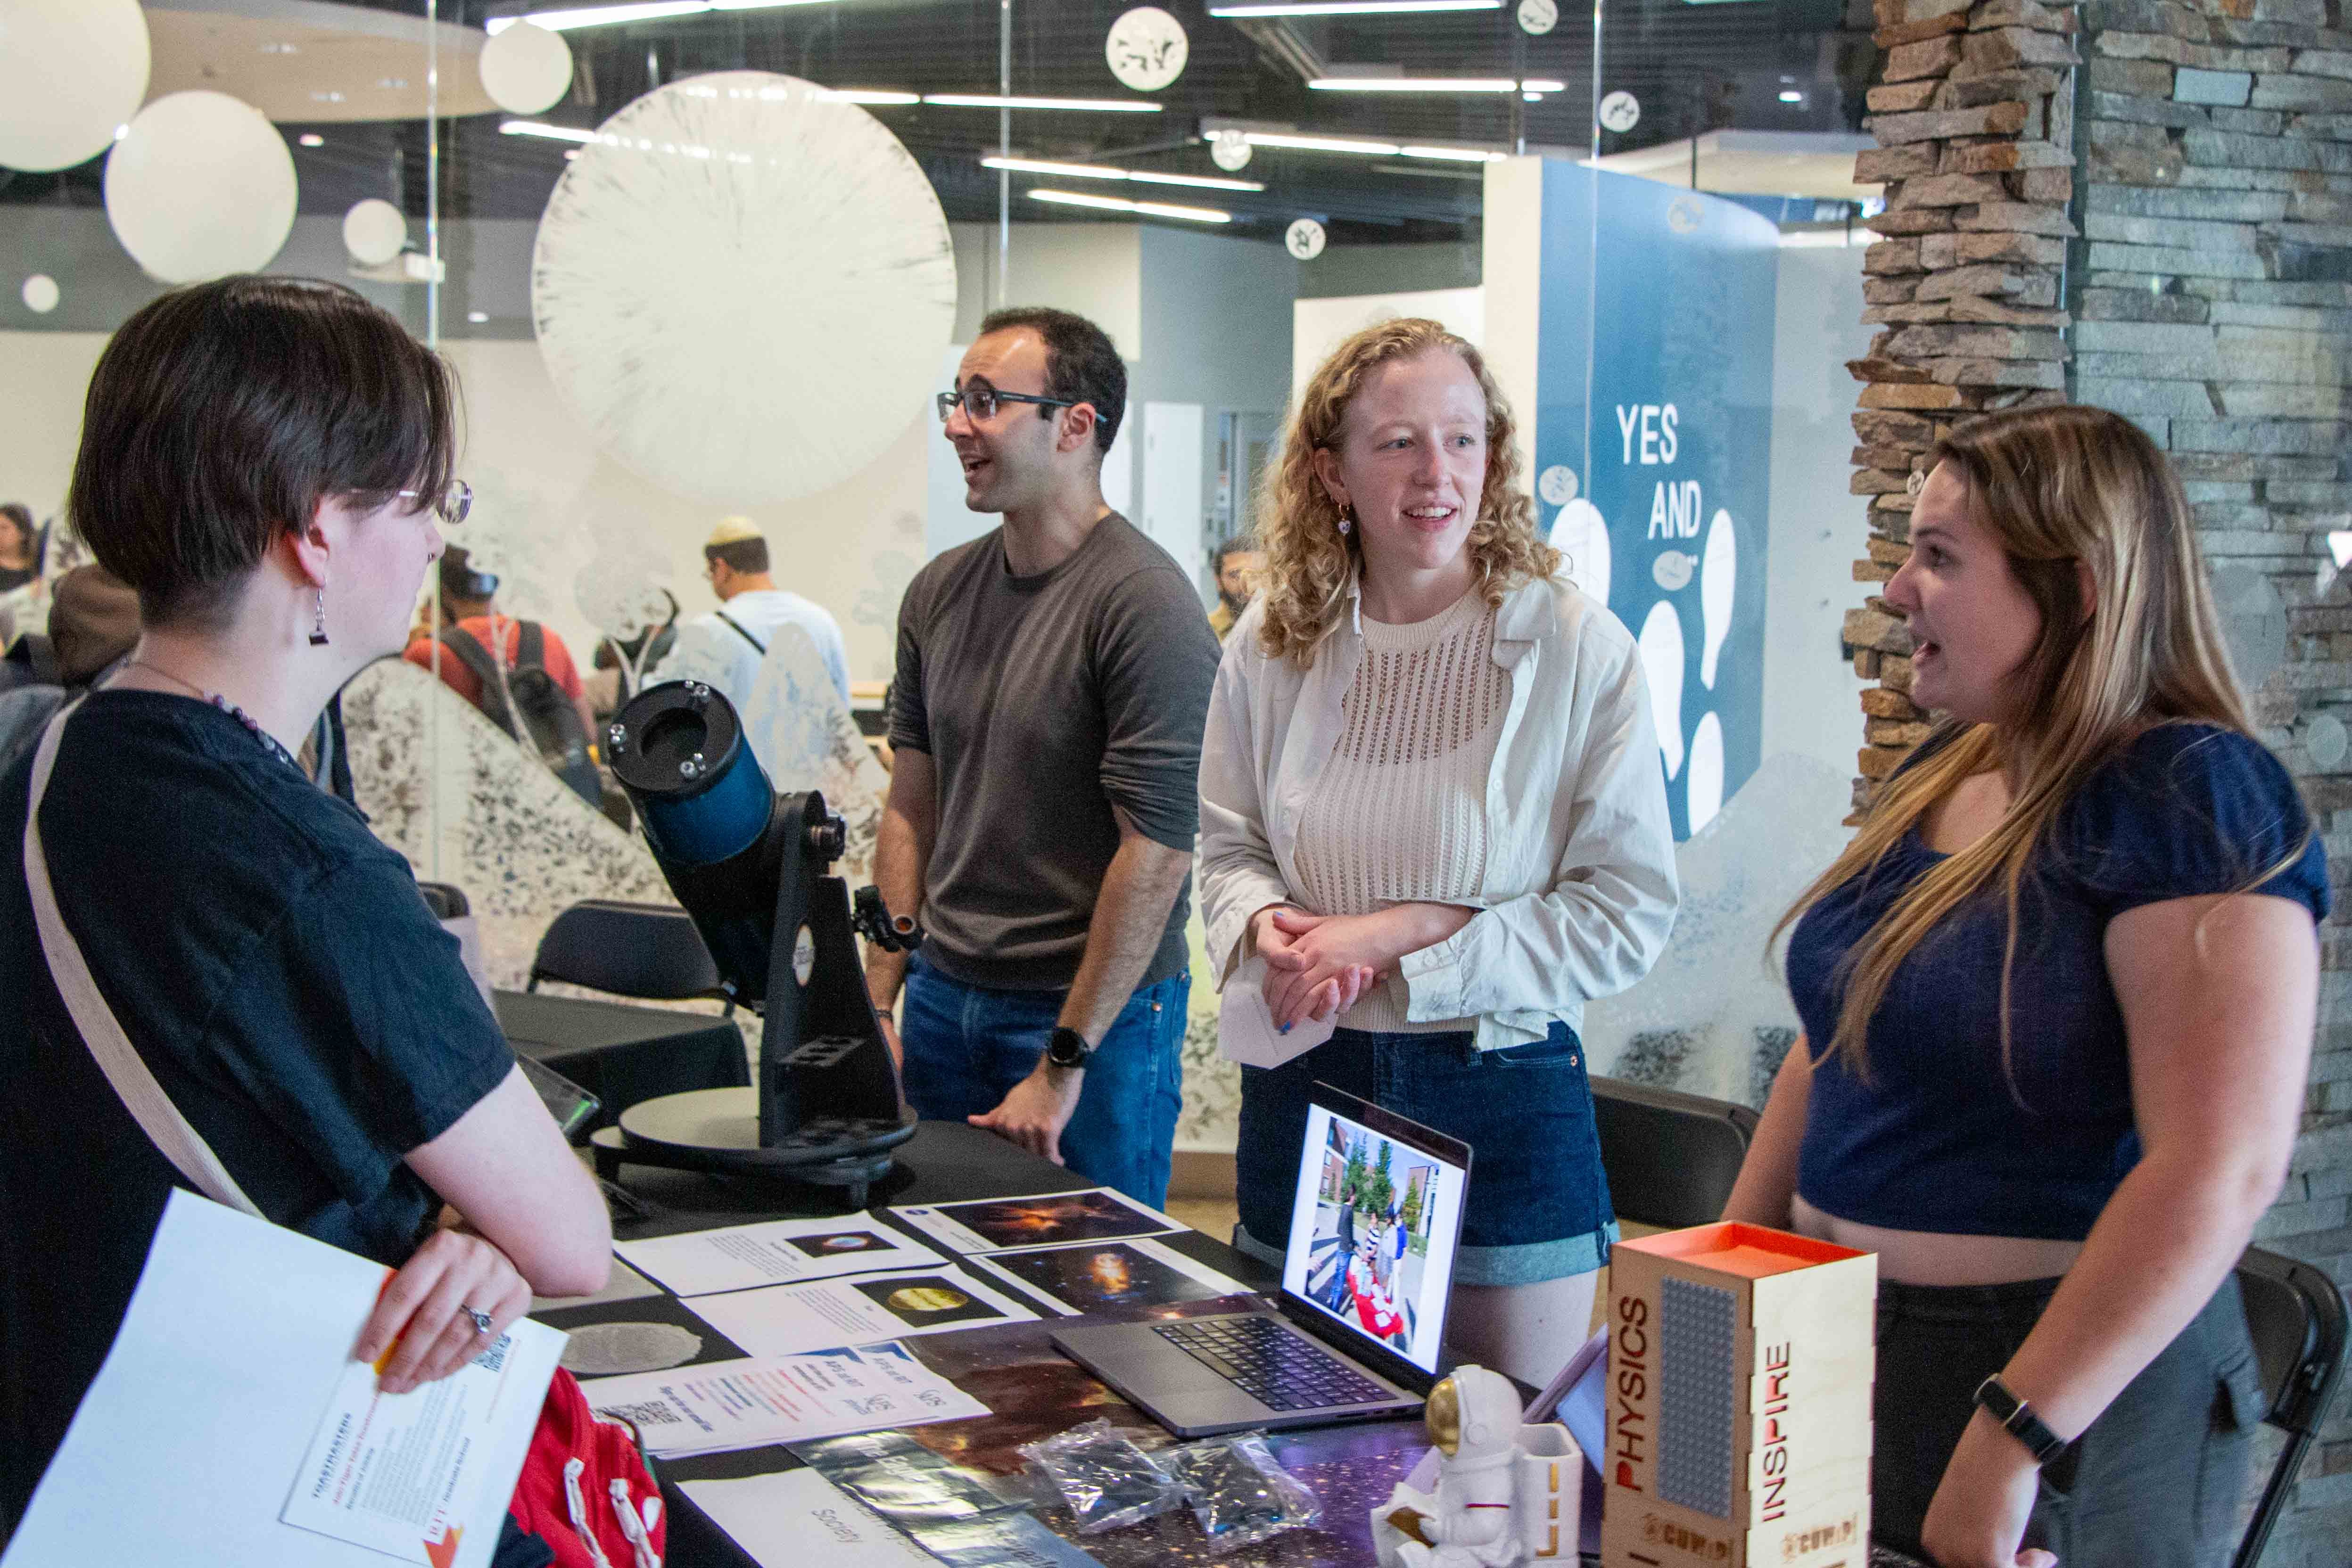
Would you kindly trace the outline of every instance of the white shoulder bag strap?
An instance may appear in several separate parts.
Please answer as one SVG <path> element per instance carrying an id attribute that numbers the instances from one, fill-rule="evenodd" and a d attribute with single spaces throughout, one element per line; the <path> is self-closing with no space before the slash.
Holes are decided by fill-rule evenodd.
<path id="1" fill-rule="evenodd" d="M 259 1212 L 162 1088 L 123 1030 L 97 985 L 83 955 L 62 917 L 49 877 L 38 829 L 38 815 L 66 722 L 79 705 L 79 698 L 58 712 L 46 728 L 33 764 L 23 848 L 26 881 L 41 944 L 54 983 L 86 1045 L 122 1102 L 155 1145 L 200 1192 L 215 1201 L 258 1218 Z"/>

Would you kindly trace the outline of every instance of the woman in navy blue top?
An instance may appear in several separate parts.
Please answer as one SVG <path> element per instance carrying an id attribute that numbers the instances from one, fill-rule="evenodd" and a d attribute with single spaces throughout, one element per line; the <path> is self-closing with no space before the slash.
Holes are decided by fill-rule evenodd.
<path id="1" fill-rule="evenodd" d="M 2325 853 L 2284 768 L 2256 741 L 2221 641 L 2180 484 L 2147 436 L 2114 413 L 2072 406 L 1982 417 L 1937 447 L 1911 517 L 1911 555 L 1884 592 L 1912 636 L 1912 700 L 1942 721 L 1878 797 L 1854 841 L 1792 909 L 1787 977 L 1806 1033 L 1778 1078 L 1726 1218 L 1794 1228 L 1881 1254 L 1873 1523 L 1879 1537 L 1951 1568 L 2188 1566 L 2225 1562 L 2252 1431 L 2264 1407 L 2232 1267 L 2284 1178 L 2297 1127 L 2316 1011 L 2316 925 L 2330 905 Z"/>

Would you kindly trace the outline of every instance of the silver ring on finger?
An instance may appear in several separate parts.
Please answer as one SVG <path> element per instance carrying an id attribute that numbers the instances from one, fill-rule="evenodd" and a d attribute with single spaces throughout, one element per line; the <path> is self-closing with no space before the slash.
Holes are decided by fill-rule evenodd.
<path id="1" fill-rule="evenodd" d="M 495 1319 L 491 1313 L 461 1304 L 458 1310 L 466 1317 L 471 1321 L 478 1335 L 487 1336 L 491 1333 Z"/>

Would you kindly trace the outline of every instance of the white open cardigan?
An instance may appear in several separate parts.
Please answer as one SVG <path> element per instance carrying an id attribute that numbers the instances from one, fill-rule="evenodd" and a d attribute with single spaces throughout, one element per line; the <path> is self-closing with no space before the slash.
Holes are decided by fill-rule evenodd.
<path id="1" fill-rule="evenodd" d="M 1580 1029 L 1584 1001 L 1633 985 L 1655 962 L 1675 923 L 1679 896 L 1662 766 L 1636 643 L 1620 622 L 1563 578 L 1523 584 L 1498 607 L 1492 657 L 1509 674 L 1510 700 L 1486 786 L 1487 855 L 1475 916 L 1454 936 L 1402 958 L 1412 1021 L 1476 1017 L 1475 1045 L 1482 1051 L 1541 1039 L 1554 1018 Z M 1200 886 L 1209 950 L 1221 990 L 1241 955 L 1250 916 L 1271 903 L 1295 902 L 1297 825 L 1342 734 L 1342 701 L 1362 656 L 1360 590 L 1351 584 L 1342 613 L 1308 669 L 1265 657 L 1258 642 L 1263 605 L 1253 604 L 1226 638 L 1201 757 Z"/>

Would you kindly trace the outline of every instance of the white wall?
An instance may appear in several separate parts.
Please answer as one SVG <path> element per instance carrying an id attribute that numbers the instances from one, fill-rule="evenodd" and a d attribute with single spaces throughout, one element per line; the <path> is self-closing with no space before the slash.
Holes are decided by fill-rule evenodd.
<path id="1" fill-rule="evenodd" d="M 1866 501 L 1847 493 L 1857 387 L 1843 365 L 1865 352 L 1872 329 L 1861 325 L 1863 244 L 1826 247 L 1806 243 L 1817 236 L 1801 234 L 1780 246 L 1776 314 L 1769 559 L 1767 580 L 1762 753 L 1767 758 L 1785 751 L 1821 760 L 1851 778 L 1860 740 L 1859 679 L 1839 654 L 1843 611 L 1860 597 L 1851 580 L 1851 562 L 1864 553 Z"/>
<path id="2" fill-rule="evenodd" d="M 0 332 L 0 408 L 7 412 L 0 421 L 0 500 L 20 501 L 42 520 L 61 512 L 78 445 L 84 396 L 89 375 L 110 334 L 101 332 Z"/>
<path id="3" fill-rule="evenodd" d="M 1484 287 L 1328 298 L 1300 298 L 1293 304 L 1292 370 L 1291 394 L 1293 402 L 1312 373 L 1339 344 L 1357 331 L 1381 321 L 1417 317 L 1431 318 L 1484 351 L 1487 334 L 1486 291 Z"/>

